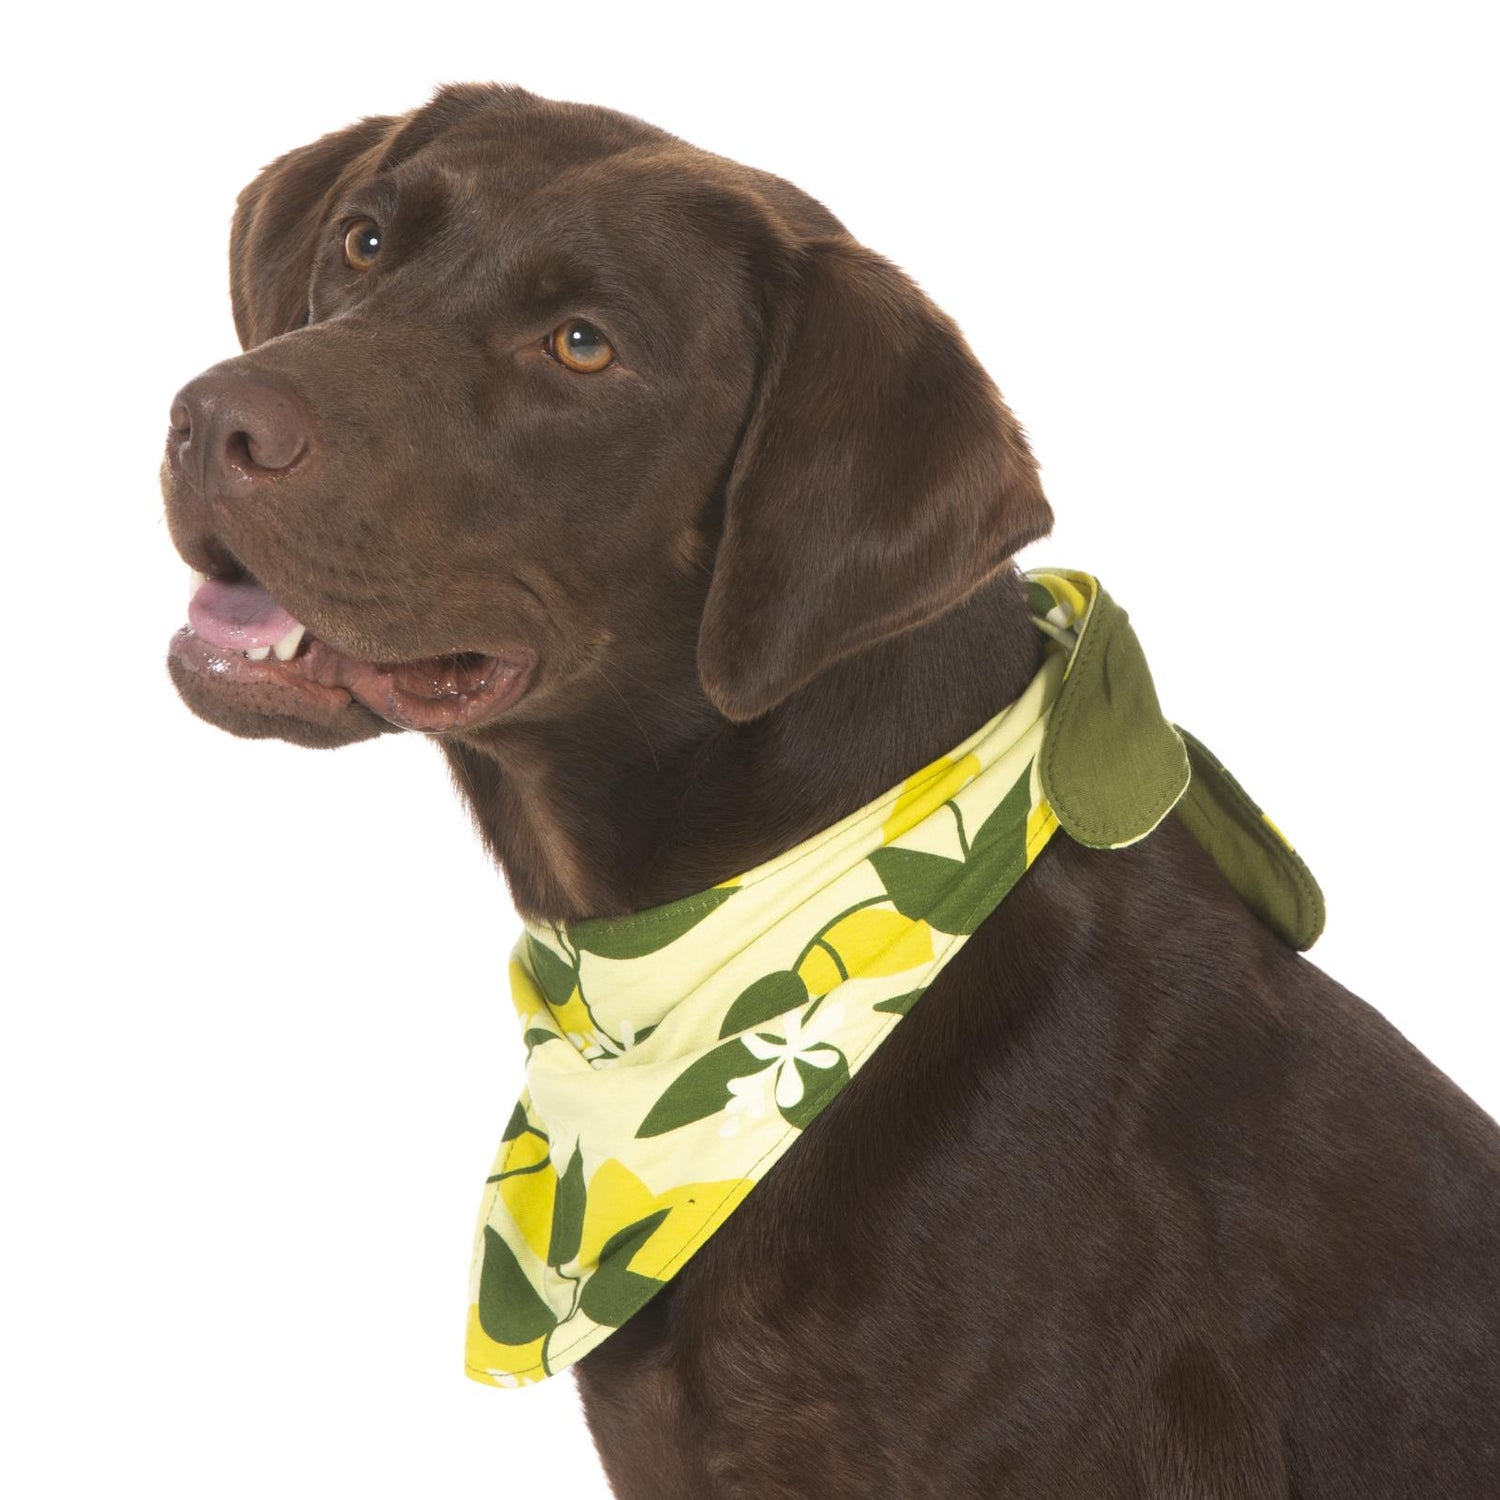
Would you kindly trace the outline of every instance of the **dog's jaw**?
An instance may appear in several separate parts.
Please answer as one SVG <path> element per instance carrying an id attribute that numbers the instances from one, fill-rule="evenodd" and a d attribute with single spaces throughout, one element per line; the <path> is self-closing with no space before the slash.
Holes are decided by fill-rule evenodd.
<path id="1" fill-rule="evenodd" d="M 368 737 L 387 727 L 433 733 L 478 727 L 494 720 L 522 697 L 532 680 L 538 658 L 529 647 L 513 645 L 392 662 L 367 661 L 310 632 L 253 579 L 229 582 L 194 573 L 189 624 L 172 636 L 168 668 L 185 701 L 200 717 L 241 736 L 294 738 L 306 744 L 334 745 Z"/>

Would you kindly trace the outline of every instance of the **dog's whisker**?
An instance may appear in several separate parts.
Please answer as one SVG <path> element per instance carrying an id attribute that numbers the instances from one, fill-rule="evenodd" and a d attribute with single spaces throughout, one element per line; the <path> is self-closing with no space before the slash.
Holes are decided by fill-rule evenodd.
<path id="1" fill-rule="evenodd" d="M 616 661 L 611 664 L 614 670 L 622 673 L 641 691 L 664 703 L 675 704 L 680 701 L 680 694 L 660 685 L 651 683 L 634 671 L 622 661 Z"/>
<path id="2" fill-rule="evenodd" d="M 606 683 L 620 700 L 639 730 L 652 757 L 654 767 L 659 773 L 661 768 L 655 749 L 645 728 L 629 701 L 613 682 L 601 663 L 599 669 Z"/>

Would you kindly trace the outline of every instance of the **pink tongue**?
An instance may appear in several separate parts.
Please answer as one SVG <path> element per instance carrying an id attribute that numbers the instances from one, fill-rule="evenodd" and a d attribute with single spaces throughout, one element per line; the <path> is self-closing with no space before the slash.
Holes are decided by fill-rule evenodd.
<path id="1" fill-rule="evenodd" d="M 299 623 L 258 583 L 209 580 L 200 587 L 188 605 L 188 618 L 195 632 L 211 644 L 238 650 L 249 650 L 274 645 Z"/>

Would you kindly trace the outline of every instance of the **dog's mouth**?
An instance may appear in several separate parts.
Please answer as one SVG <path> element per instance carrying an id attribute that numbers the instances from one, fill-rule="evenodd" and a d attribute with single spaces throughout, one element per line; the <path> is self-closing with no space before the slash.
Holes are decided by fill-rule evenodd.
<path id="1" fill-rule="evenodd" d="M 494 655 L 470 650 L 416 660 L 383 663 L 355 658 L 313 635 L 254 578 L 211 578 L 194 571 L 187 625 L 172 637 L 170 655 L 181 669 L 230 689 L 251 689 L 246 698 L 275 711 L 326 719 L 355 702 L 400 728 L 433 732 L 476 726 L 503 712 L 523 694 L 536 661 L 534 653 L 518 646 Z"/>

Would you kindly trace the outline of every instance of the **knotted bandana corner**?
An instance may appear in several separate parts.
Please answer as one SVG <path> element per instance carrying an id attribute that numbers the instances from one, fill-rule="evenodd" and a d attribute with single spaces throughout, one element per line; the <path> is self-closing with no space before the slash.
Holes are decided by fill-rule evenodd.
<path id="1" fill-rule="evenodd" d="M 688 897 L 622 918 L 527 926 L 510 959 L 511 991 L 527 1053 L 526 1086 L 511 1116 L 483 1199 L 471 1275 L 465 1371 L 478 1381 L 501 1386 L 527 1385 L 572 1365 L 649 1301 L 729 1215 L 858 1070 L 1062 827 L 1080 842 L 1113 849 L 1145 836 L 1182 798 L 1193 772 L 1221 767 L 1165 723 L 1128 620 L 1090 574 L 1059 570 L 1028 573 L 1033 619 L 1049 640 L 1042 666 L 1024 692 L 958 746 L 820 834 L 752 870 Z M 1241 802 L 1203 802 L 1198 822 L 1241 853 L 1243 826 L 1263 817 L 1235 783 Z M 1278 872 L 1292 853 L 1256 829 L 1256 871 L 1277 911 Z"/>

